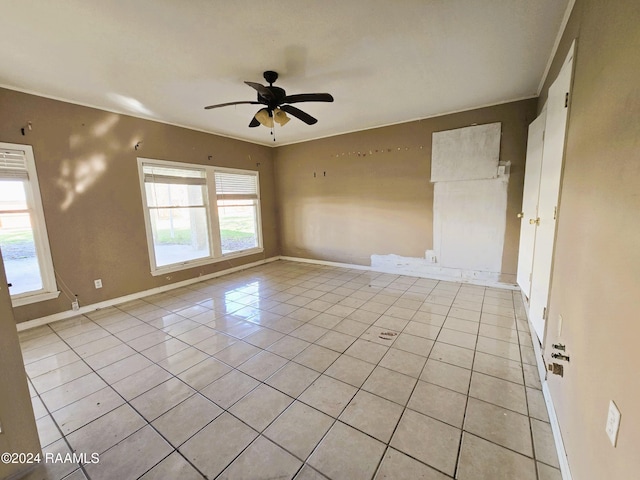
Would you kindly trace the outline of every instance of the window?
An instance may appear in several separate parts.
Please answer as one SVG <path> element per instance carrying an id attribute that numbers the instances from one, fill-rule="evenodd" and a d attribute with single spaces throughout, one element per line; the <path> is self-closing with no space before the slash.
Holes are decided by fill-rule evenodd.
<path id="1" fill-rule="evenodd" d="M 0 247 L 8 281 L 10 285 L 9 290 L 14 307 L 57 297 L 59 293 L 56 288 L 54 273 L 37 178 L 32 146 L 15 144 L 0 143 Z"/>
<path id="2" fill-rule="evenodd" d="M 262 252 L 262 246 L 260 222 L 259 187 L 257 172 L 145 159 L 138 159 L 152 274 L 156 275 L 214 262 L 223 259 Z"/>

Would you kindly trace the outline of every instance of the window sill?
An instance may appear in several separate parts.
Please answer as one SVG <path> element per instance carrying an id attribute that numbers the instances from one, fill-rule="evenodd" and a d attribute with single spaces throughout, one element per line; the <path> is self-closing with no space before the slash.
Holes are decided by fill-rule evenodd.
<path id="1" fill-rule="evenodd" d="M 58 298 L 60 294 L 60 291 L 55 291 L 53 292 L 47 292 L 39 293 L 31 295 L 19 296 L 11 299 L 13 308 L 21 306 Z"/>
<path id="2" fill-rule="evenodd" d="M 170 273 L 206 265 L 217 263 L 237 258 L 253 255 L 264 252 L 264 248 L 255 248 L 247 250 L 226 254 L 221 257 L 215 258 L 209 258 L 165 266 L 151 271 L 151 276 L 161 276 Z"/>

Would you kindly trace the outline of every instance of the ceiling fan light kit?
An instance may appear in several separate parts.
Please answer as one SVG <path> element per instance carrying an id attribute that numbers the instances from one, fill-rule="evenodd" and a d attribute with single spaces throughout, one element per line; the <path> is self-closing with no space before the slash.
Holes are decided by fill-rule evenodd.
<path id="1" fill-rule="evenodd" d="M 277 72 L 273 71 L 265 71 L 263 74 L 264 79 L 269 83 L 269 87 L 258 83 L 245 81 L 244 83 L 256 90 L 257 94 L 257 101 L 244 101 L 230 102 L 212 105 L 205 107 L 205 109 L 210 109 L 233 105 L 244 104 L 266 105 L 254 115 L 248 127 L 255 127 L 262 125 L 273 130 L 274 121 L 283 127 L 290 119 L 287 114 L 297 118 L 310 126 L 317 123 L 317 119 L 303 111 L 291 105 L 292 103 L 313 102 L 334 102 L 333 97 L 327 93 L 307 93 L 303 94 L 287 95 L 284 89 L 272 85 L 278 78 Z"/>

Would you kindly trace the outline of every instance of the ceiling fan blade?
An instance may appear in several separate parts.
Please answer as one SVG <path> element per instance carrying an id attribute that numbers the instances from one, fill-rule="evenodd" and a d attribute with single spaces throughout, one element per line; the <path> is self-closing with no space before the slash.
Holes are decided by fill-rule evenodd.
<path id="1" fill-rule="evenodd" d="M 243 104 L 260 104 L 260 102 L 254 101 L 237 101 L 235 102 L 231 102 L 213 105 L 207 106 L 203 108 L 208 109 L 210 109 L 222 107 L 227 106 Z"/>
<path id="2" fill-rule="evenodd" d="M 330 94 L 326 93 L 308 93 L 306 94 L 300 94 L 290 95 L 285 97 L 282 103 L 288 103 L 311 102 L 333 102 L 334 98 Z"/>
<path id="3" fill-rule="evenodd" d="M 305 123 L 309 125 L 316 124 L 318 120 L 310 115 L 295 107 L 290 105 L 283 105 L 279 108 L 286 112 L 299 119 Z"/>
<path id="4" fill-rule="evenodd" d="M 244 83 L 250 86 L 256 90 L 259 94 L 259 95 L 267 100 L 267 101 L 272 100 L 275 98 L 274 94 L 266 87 L 258 83 L 245 81 Z"/>
<path id="5" fill-rule="evenodd" d="M 252 128 L 260 126 L 260 122 L 254 116 L 248 126 Z"/>

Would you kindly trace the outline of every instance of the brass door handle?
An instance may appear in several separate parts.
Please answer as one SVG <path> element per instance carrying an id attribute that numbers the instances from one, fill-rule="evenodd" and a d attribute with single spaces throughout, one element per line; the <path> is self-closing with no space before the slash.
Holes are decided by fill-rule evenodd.
<path id="1" fill-rule="evenodd" d="M 524 212 L 521 212 L 517 214 L 517 218 L 523 218 L 524 214 Z"/>
<path id="2" fill-rule="evenodd" d="M 529 219 L 529 224 L 534 225 L 532 224 L 539 225 L 540 223 L 540 218 L 538 217 L 534 219 Z"/>

